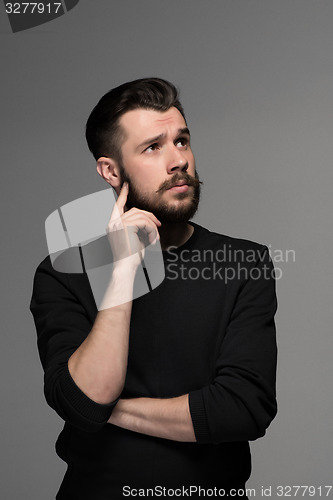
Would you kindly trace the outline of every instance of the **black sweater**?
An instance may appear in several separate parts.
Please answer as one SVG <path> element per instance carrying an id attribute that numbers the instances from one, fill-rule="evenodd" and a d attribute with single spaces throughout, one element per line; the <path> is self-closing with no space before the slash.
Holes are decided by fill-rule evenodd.
<path id="1" fill-rule="evenodd" d="M 45 373 L 45 395 L 48 403 L 66 422 L 55 446 L 58 454 L 69 466 L 57 498 L 69 500 L 110 500 L 123 498 L 123 487 L 140 488 L 166 487 L 173 488 L 195 485 L 203 487 L 218 488 L 244 485 L 251 472 L 251 460 L 248 441 L 262 437 L 276 413 L 275 381 L 276 365 L 276 346 L 274 316 L 276 309 L 275 281 L 267 247 L 245 240 L 236 239 L 214 233 L 192 222 L 194 233 L 182 247 L 163 253 L 166 273 L 164 281 L 153 291 L 134 300 L 131 319 L 127 377 L 121 398 L 143 397 L 169 398 L 189 393 L 189 405 L 197 443 L 185 443 L 156 438 L 125 430 L 106 423 L 116 402 L 109 405 L 97 404 L 80 391 L 69 374 L 67 361 L 91 330 L 97 312 L 87 275 L 59 273 L 53 269 L 49 258 L 45 259 L 36 270 L 31 307 L 37 328 L 39 353 Z"/>

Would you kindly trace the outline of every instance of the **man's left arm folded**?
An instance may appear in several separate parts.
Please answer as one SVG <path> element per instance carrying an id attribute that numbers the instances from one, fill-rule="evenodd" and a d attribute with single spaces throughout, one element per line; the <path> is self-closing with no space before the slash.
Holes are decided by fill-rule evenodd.
<path id="1" fill-rule="evenodd" d="M 265 247 L 255 265 L 248 272 L 247 278 L 240 289 L 219 353 L 216 366 L 216 376 L 212 384 L 189 394 L 189 404 L 197 442 L 206 443 L 213 443 L 254 440 L 263 436 L 267 428 L 277 413 L 276 392 L 276 363 L 277 357 L 276 334 L 274 318 L 277 306 L 273 265 L 269 256 L 268 249 Z"/>
<path id="2" fill-rule="evenodd" d="M 217 356 L 215 378 L 211 384 L 176 398 L 164 399 L 140 398 L 119 401 L 108 422 L 130 430 L 158 437 L 179 441 L 196 441 L 200 443 L 215 443 L 254 440 L 264 435 L 267 428 L 277 413 L 276 392 L 276 366 L 277 352 L 274 316 L 277 308 L 274 271 L 267 247 L 263 247 L 264 249 L 255 265 L 249 268 L 247 278 L 241 286 L 222 342 Z"/>

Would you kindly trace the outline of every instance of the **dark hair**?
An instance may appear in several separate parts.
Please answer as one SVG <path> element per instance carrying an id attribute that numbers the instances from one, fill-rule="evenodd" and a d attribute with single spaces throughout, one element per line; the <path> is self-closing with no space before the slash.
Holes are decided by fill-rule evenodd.
<path id="1" fill-rule="evenodd" d="M 178 93 L 176 87 L 171 83 L 165 80 L 157 78 L 145 78 L 125 83 L 111 90 L 102 97 L 91 113 L 87 121 L 86 128 L 86 138 L 89 148 L 96 160 L 102 156 L 110 157 L 120 163 L 122 159 L 121 154 L 121 146 L 124 139 L 124 133 L 119 124 L 119 120 L 122 115 L 128 111 L 141 108 L 146 109 L 150 109 L 163 112 L 172 107 L 176 107 L 185 119 L 185 115 L 178 97 Z"/>

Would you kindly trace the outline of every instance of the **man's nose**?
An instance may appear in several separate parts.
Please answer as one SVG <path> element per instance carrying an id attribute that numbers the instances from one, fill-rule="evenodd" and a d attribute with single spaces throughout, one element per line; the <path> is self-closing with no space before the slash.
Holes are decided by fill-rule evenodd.
<path id="1" fill-rule="evenodd" d="M 168 172 L 171 173 L 178 171 L 187 171 L 187 170 L 189 166 L 187 160 L 182 151 L 181 152 L 178 148 L 174 148 L 170 156 L 168 163 Z"/>

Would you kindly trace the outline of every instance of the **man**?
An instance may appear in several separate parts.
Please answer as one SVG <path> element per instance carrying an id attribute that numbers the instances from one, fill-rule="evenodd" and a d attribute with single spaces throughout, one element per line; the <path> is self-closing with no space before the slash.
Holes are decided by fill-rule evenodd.
<path id="1" fill-rule="evenodd" d="M 58 495 L 58 499 L 119 499 L 128 496 L 191 496 L 195 498 L 203 496 L 245 498 L 245 484 L 251 472 L 251 460 L 248 441 L 262 437 L 276 413 L 275 385 L 276 351 L 274 316 L 276 309 L 275 282 L 267 247 L 248 241 L 216 234 L 190 221 L 197 209 L 200 195 L 199 180 L 190 143 L 190 134 L 175 87 L 165 80 L 150 78 L 127 83 L 107 93 L 96 106 L 88 119 L 86 133 L 88 144 L 97 162 L 97 171 L 119 195 L 107 230 L 115 263 L 111 279 L 99 311 L 96 307 L 86 275 L 60 273 L 54 270 L 48 257 L 37 269 L 31 306 L 37 327 L 39 351 L 45 372 L 45 393 L 47 401 L 66 422 L 57 442 L 57 453 L 69 466 Z M 163 254 L 166 277 L 159 287 L 132 301 L 136 272 L 148 240 L 151 245 L 159 238 Z M 133 239 L 130 248 L 116 236 L 120 227 Z"/>

